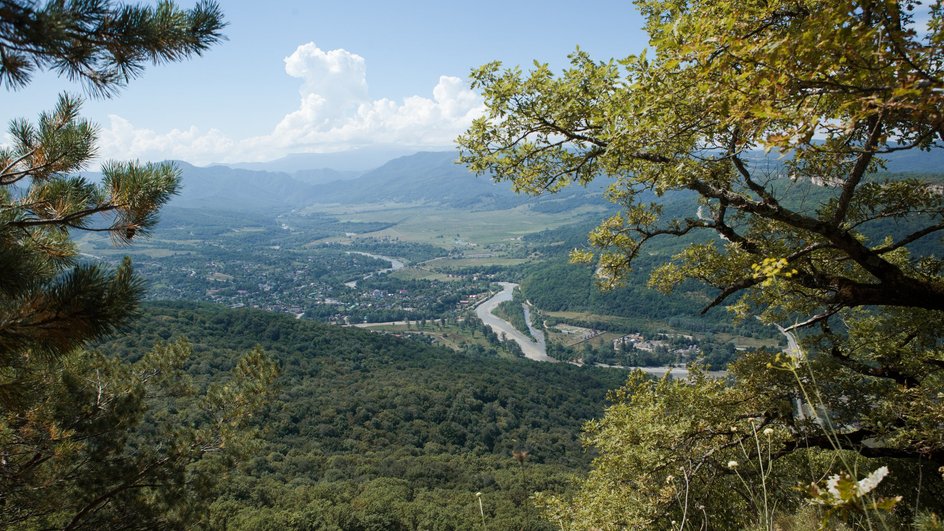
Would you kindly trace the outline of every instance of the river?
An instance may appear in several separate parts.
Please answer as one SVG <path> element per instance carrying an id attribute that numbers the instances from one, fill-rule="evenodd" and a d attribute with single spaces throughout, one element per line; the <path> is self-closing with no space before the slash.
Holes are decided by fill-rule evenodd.
<path id="1" fill-rule="evenodd" d="M 373 258 L 390 262 L 391 267 L 379 270 L 368 274 L 361 278 L 360 281 L 377 275 L 399 270 L 405 267 L 405 263 L 395 258 L 358 251 L 351 251 L 347 254 L 357 254 Z M 356 288 L 358 280 L 354 280 L 343 284 L 346 286 L 352 288 Z"/>
<path id="2" fill-rule="evenodd" d="M 525 357 L 534 361 L 557 362 L 557 360 L 548 356 L 546 352 L 546 346 L 543 332 L 532 328 L 531 329 L 537 341 L 513 327 L 510 323 L 496 316 L 492 312 L 501 302 L 513 300 L 513 290 L 519 285 L 507 282 L 499 282 L 503 290 L 476 307 L 476 316 L 499 336 L 504 334 L 506 339 L 515 341 L 520 346 Z M 526 312 L 526 318 L 530 324 L 530 315 Z"/>
<path id="3" fill-rule="evenodd" d="M 545 335 L 542 330 L 534 327 L 531 321 L 529 305 L 523 304 L 526 320 L 533 339 L 515 328 L 507 321 L 496 316 L 492 312 L 501 302 L 513 300 L 513 291 L 519 284 L 504 282 L 499 282 L 503 289 L 481 304 L 476 309 L 476 315 L 498 335 L 504 334 L 507 340 L 513 340 L 519 345 L 526 358 L 536 361 L 555 362 L 559 361 L 547 355 Z M 661 377 L 671 371 L 674 378 L 687 378 L 689 373 L 688 369 L 681 367 L 636 367 L 595 364 L 599 367 L 627 370 L 638 370 L 654 376 Z M 706 371 L 710 376 L 718 378 L 726 376 L 727 371 Z"/>

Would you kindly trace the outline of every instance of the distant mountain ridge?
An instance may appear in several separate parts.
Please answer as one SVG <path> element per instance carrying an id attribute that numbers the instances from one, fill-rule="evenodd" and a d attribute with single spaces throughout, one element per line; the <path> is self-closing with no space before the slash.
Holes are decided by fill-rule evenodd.
<path id="1" fill-rule="evenodd" d="M 564 211 L 587 204 L 605 204 L 602 193 L 608 181 L 602 178 L 587 187 L 571 186 L 558 193 L 535 197 L 514 193 L 509 182 L 496 183 L 486 176 L 477 176 L 455 162 L 459 156 L 455 151 L 418 152 L 391 159 L 368 171 L 342 170 L 327 168 L 287 171 L 266 171 L 217 165 L 199 168 L 184 162 L 177 162 L 183 173 L 182 193 L 171 201 L 171 206 L 232 211 L 286 211 L 316 204 L 399 203 L 431 203 L 453 208 L 480 210 L 500 210 L 528 204 L 533 208 L 545 212 Z M 944 149 L 930 152 L 898 152 L 886 156 L 888 172 L 939 173 L 944 167 Z M 765 162 L 775 167 L 782 162 L 775 156 L 758 152 L 747 158 L 753 166 Z"/>
<path id="2" fill-rule="evenodd" d="M 456 164 L 457 152 L 422 152 L 394 159 L 350 182 L 336 182 L 319 186 L 318 203 L 408 202 L 430 202 L 459 207 L 492 205 L 503 209 L 523 202 L 511 190 L 510 183 L 497 183 L 486 177 L 473 175 L 463 166 Z"/>
<path id="3" fill-rule="evenodd" d="M 264 162 L 232 163 L 220 165 L 238 169 L 290 173 L 302 171 L 328 169 L 338 171 L 351 171 L 362 172 L 376 168 L 395 158 L 406 156 L 416 152 L 416 149 L 388 146 L 362 148 L 341 152 L 325 153 L 306 153 L 290 154 L 275 160 Z"/>
<path id="4" fill-rule="evenodd" d="M 169 205 L 186 208 L 201 208 L 232 211 L 249 210 L 288 210 L 308 205 L 316 186 L 283 172 L 268 172 L 237 169 L 224 166 L 197 167 L 184 162 L 175 161 L 182 173 L 182 182 L 181 193 L 170 201 Z"/>
<path id="5" fill-rule="evenodd" d="M 251 170 L 218 165 L 198 168 L 185 162 L 176 162 L 182 171 L 183 181 L 181 194 L 173 199 L 170 204 L 177 207 L 256 211 L 260 210 L 283 211 L 319 204 L 399 203 L 431 203 L 449 207 L 482 210 L 506 209 L 528 203 L 544 205 L 538 208 L 561 210 L 589 201 L 602 202 L 602 185 L 586 188 L 576 187 L 552 196 L 537 198 L 514 193 L 509 182 L 496 183 L 486 176 L 477 176 L 455 162 L 459 155 L 453 151 L 439 152 L 421 152 L 391 160 L 366 173 L 325 169 L 301 171 L 292 173 Z"/>

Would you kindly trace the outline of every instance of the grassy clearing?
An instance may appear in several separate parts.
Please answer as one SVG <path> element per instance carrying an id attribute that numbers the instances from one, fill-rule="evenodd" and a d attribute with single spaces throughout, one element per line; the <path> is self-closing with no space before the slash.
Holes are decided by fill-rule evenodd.
<path id="1" fill-rule="evenodd" d="M 144 248 L 138 249 L 133 252 L 128 252 L 127 248 L 123 251 L 114 254 L 122 254 L 143 255 L 152 258 L 160 258 L 179 255 L 192 255 L 196 253 L 192 251 L 171 250 L 165 248 L 155 247 L 153 248 Z"/>
<path id="2" fill-rule="evenodd" d="M 157 243 L 164 243 L 189 246 L 196 247 L 202 246 L 206 244 L 206 240 L 199 240 L 196 239 L 192 240 L 153 240 Z"/>
<path id="3" fill-rule="evenodd" d="M 161 258 L 179 255 L 191 255 L 196 253 L 189 250 L 171 249 L 161 244 L 184 244 L 195 247 L 202 244 L 203 240 L 182 240 L 184 241 L 148 239 L 137 241 L 131 246 L 115 246 L 107 236 L 95 233 L 84 233 L 75 239 L 79 252 L 95 257 L 132 256 L 145 256 L 151 258 Z"/>
<path id="4" fill-rule="evenodd" d="M 364 236 L 398 238 L 403 241 L 421 242 L 449 249 L 472 249 L 503 242 L 513 242 L 524 235 L 573 223 L 589 213 L 601 211 L 594 207 L 583 207 L 567 213 L 546 214 L 532 211 L 525 206 L 500 211 L 469 211 L 429 205 L 369 205 L 315 206 L 310 210 L 333 216 L 344 222 L 389 222 L 397 225 Z"/>
<path id="5" fill-rule="evenodd" d="M 547 339 L 570 347 L 581 346 L 585 344 L 589 344 L 595 347 L 605 344 L 612 344 L 613 340 L 623 336 L 624 334 L 617 332 L 606 332 L 594 334 L 594 331 L 588 328 L 567 325 L 562 323 L 556 326 L 551 330 L 545 330 Z"/>
<path id="6" fill-rule="evenodd" d="M 625 330 L 633 330 L 642 326 L 647 326 L 651 327 L 657 325 L 665 328 L 667 332 L 679 332 L 669 327 L 666 323 L 652 321 L 643 319 L 597 314 L 586 312 L 573 312 L 566 311 L 562 312 L 543 312 L 548 316 L 560 320 L 564 322 L 571 321 L 596 322 L 607 323 Z"/>
<path id="7" fill-rule="evenodd" d="M 528 262 L 527 259 L 508 258 L 497 256 L 484 256 L 480 257 L 448 258 L 438 258 L 423 264 L 424 267 L 435 271 L 446 271 L 470 267 L 479 267 L 495 265 L 500 266 L 513 266 Z"/>
<path id="8" fill-rule="evenodd" d="M 131 248 L 125 247 L 91 247 L 79 246 L 80 252 L 97 257 L 127 256 L 145 256 L 151 258 L 162 258 L 179 255 L 194 255 L 195 251 L 174 250 L 158 247 L 135 247 Z"/>
<path id="9" fill-rule="evenodd" d="M 452 276 L 442 273 L 423 269 L 411 268 L 405 268 L 388 274 L 390 277 L 402 280 L 427 280 L 447 282 L 460 280 L 458 277 Z"/>
<path id="10" fill-rule="evenodd" d="M 755 338 L 735 335 L 724 333 L 715 334 L 715 339 L 721 342 L 727 342 L 732 341 L 739 347 L 744 347 L 750 349 L 765 348 L 777 348 L 783 345 L 781 340 L 772 338 Z"/>

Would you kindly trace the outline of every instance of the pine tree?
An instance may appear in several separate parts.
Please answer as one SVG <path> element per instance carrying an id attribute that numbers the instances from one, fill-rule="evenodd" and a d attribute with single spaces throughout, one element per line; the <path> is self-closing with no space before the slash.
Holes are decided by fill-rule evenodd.
<path id="1" fill-rule="evenodd" d="M 105 162 L 98 184 L 76 174 L 95 156 L 95 127 L 79 117 L 80 99 L 63 94 L 53 111 L 41 115 L 35 123 L 20 119 L 9 125 L 13 144 L 0 150 L 0 467 L 0 529 L 186 528 L 202 517 L 214 479 L 231 467 L 249 439 L 244 422 L 264 402 L 276 373 L 274 364 L 259 349 L 240 359 L 229 378 L 198 396 L 181 369 L 190 351 L 185 341 L 158 345 L 134 364 L 86 350 L 88 343 L 128 327 L 138 307 L 143 285 L 127 258 L 116 270 L 80 261 L 72 235 L 77 231 L 107 232 L 118 246 L 129 244 L 156 226 L 158 210 L 179 190 L 180 173 L 171 163 Z M 35 70 L 48 69 L 83 83 L 92 96 L 109 97 L 142 71 L 143 65 L 183 59 L 198 54 L 222 39 L 223 20 L 217 4 L 205 1 L 186 11 L 167 1 L 151 6 L 120 5 L 106 0 L 52 0 L 46 3 L 0 0 L 0 84 L 12 89 L 24 88 Z"/>
<path id="2" fill-rule="evenodd" d="M 122 327 L 134 313 L 143 288 L 127 260 L 115 271 L 76 262 L 77 251 L 69 231 L 82 230 L 109 233 L 117 244 L 126 244 L 155 225 L 159 208 L 179 189 L 179 171 L 171 164 L 106 163 L 102 168 L 103 179 L 98 185 L 76 175 L 95 154 L 95 127 L 79 117 L 80 99 L 63 94 L 53 111 L 41 115 L 36 123 L 16 119 L 9 127 L 13 145 L 0 150 L 0 267 L 4 272 L 0 281 L 0 405 L 10 406 L 38 359 L 53 359 Z M 70 79 L 83 81 L 91 95 L 109 96 L 141 71 L 144 63 L 177 60 L 198 54 L 222 38 L 223 18 L 216 3 L 202 2 L 187 12 L 166 1 L 150 6 L 118 5 L 110 1 L 88 0 L 84 1 L 50 1 L 45 4 L 21 1 L 0 1 L 0 83 L 15 89 L 25 87 L 36 69 L 50 69 Z"/>
<path id="3" fill-rule="evenodd" d="M 182 10 L 170 1 L 159 1 L 156 6 L 119 4 L 110 0 L 49 0 L 44 5 L 33 1 L 5 0 L 0 3 L 0 83 L 15 89 L 25 87 L 37 69 L 49 69 L 72 80 L 83 81 L 90 92 L 96 95 L 111 95 L 143 71 L 143 65 L 148 62 L 155 64 L 179 60 L 200 54 L 209 47 L 223 39 L 221 31 L 225 24 L 216 2 L 202 1 L 189 11 Z"/>

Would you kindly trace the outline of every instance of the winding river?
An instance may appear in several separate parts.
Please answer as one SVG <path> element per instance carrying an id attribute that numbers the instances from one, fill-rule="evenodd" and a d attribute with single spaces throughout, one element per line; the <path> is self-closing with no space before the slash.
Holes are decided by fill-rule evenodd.
<path id="1" fill-rule="evenodd" d="M 537 340 L 533 339 L 515 328 L 507 321 L 496 316 L 491 312 L 502 302 L 512 300 L 514 288 L 519 284 L 504 282 L 499 282 L 503 289 L 498 293 L 479 305 L 476 309 L 476 314 L 479 319 L 500 336 L 504 334 L 506 339 L 515 341 L 520 346 L 525 357 L 534 361 L 557 362 L 557 360 L 548 356 L 543 332 L 534 328 L 530 324 L 530 316 L 527 309 L 525 314 L 528 321 L 531 332 Z"/>
<path id="2" fill-rule="evenodd" d="M 515 328 L 507 321 L 496 316 L 492 312 L 501 302 L 513 300 L 513 291 L 519 284 L 504 282 L 498 282 L 503 289 L 481 304 L 476 309 L 476 315 L 498 335 L 504 334 L 506 339 L 515 341 L 520 347 L 526 358 L 536 361 L 555 362 L 559 361 L 547 355 L 545 335 L 542 330 L 535 328 L 531 322 L 530 309 L 527 304 L 523 305 L 526 320 L 530 331 L 535 340 Z M 670 372 L 674 378 L 688 378 L 688 369 L 681 367 L 636 367 L 595 364 L 599 367 L 627 370 L 638 370 L 654 376 L 661 377 Z M 726 371 L 707 371 L 712 377 L 725 377 Z"/>
<path id="3" fill-rule="evenodd" d="M 541 329 L 534 327 L 531 321 L 530 308 L 528 304 L 523 304 L 523 310 L 532 338 L 518 330 L 509 322 L 491 313 L 501 302 L 513 300 L 513 291 L 519 284 L 507 282 L 497 282 L 503 289 L 477 306 L 475 311 L 478 318 L 495 333 L 500 336 L 504 334 L 505 339 L 514 341 L 518 344 L 526 358 L 535 361 L 556 363 L 560 361 L 547 355 L 546 341 L 544 333 Z M 597 366 L 627 370 L 638 369 L 646 373 L 661 377 L 671 370 L 674 377 L 686 378 L 689 372 L 684 368 L 674 367 L 632 367 L 597 364 Z M 395 258 L 358 251 L 350 252 L 390 262 L 391 267 L 379 270 L 364 276 L 361 280 L 380 274 L 399 270 L 405 267 L 404 262 Z M 709 371 L 712 376 L 722 376 L 727 373 L 723 371 Z M 354 280 L 344 284 L 352 288 L 356 287 L 358 281 Z M 370 323 L 356 326 L 375 326 L 383 323 Z M 407 324 L 398 322 L 389 324 Z"/>
<path id="4" fill-rule="evenodd" d="M 391 267 L 375 271 L 364 276 L 359 280 L 363 280 L 377 275 L 399 270 L 405 267 L 405 263 L 395 258 L 358 251 L 351 251 L 347 254 L 357 254 L 373 258 L 390 262 Z M 346 286 L 352 288 L 356 288 L 358 280 L 354 280 L 343 284 Z"/>

